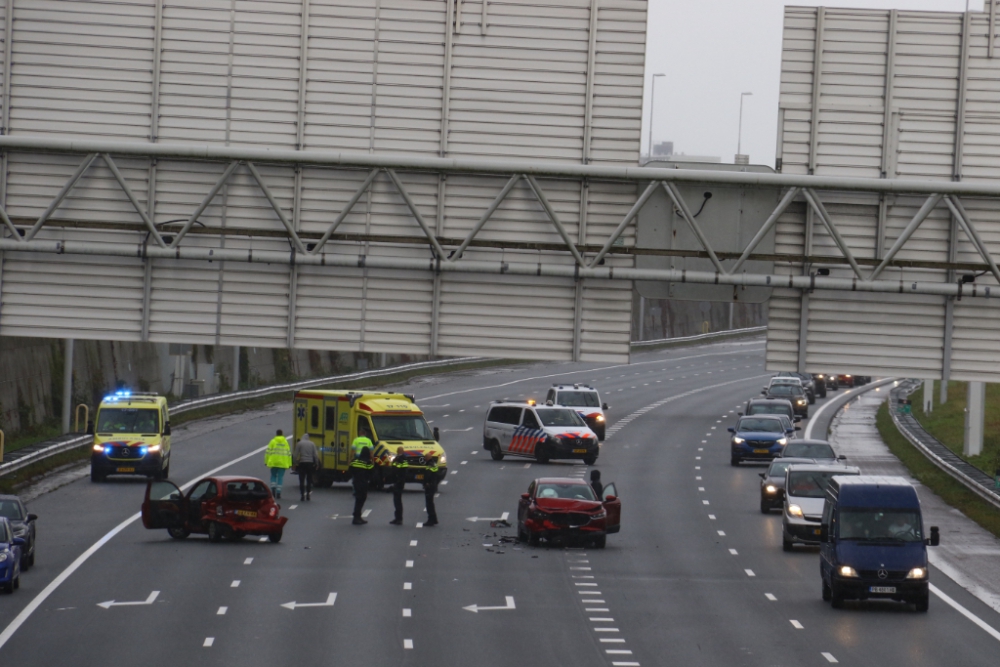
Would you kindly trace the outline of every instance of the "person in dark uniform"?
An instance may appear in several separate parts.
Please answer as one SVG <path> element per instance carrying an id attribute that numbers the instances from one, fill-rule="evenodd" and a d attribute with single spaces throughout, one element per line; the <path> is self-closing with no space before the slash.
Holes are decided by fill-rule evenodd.
<path id="1" fill-rule="evenodd" d="M 362 511 L 367 498 L 368 490 L 374 467 L 372 462 L 371 451 L 367 446 L 361 450 L 359 457 L 352 462 L 349 467 L 351 474 L 355 500 L 352 525 L 361 525 L 369 523 L 362 518 Z"/>
<path id="2" fill-rule="evenodd" d="M 393 474 L 392 485 L 393 500 L 395 513 L 394 519 L 389 523 L 393 525 L 402 525 L 403 512 L 402 497 L 406 479 L 406 473 L 409 466 L 407 462 L 403 457 L 404 452 L 403 447 L 398 447 L 395 458 L 392 463 L 391 469 Z"/>
<path id="3" fill-rule="evenodd" d="M 599 470 L 593 469 L 590 474 L 590 484 L 599 500 L 602 500 L 603 484 L 601 480 L 601 474 Z"/>
<path id="4" fill-rule="evenodd" d="M 423 485 L 424 489 L 427 518 L 423 526 L 436 526 L 438 523 L 434 501 L 434 497 L 437 491 L 440 479 L 440 473 L 437 463 L 437 457 L 431 457 L 427 462 L 427 466 L 425 470 Z"/>

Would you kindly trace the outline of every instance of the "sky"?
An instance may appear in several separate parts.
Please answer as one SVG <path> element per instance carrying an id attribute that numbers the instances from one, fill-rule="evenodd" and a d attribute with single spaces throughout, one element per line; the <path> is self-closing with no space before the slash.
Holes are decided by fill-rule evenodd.
<path id="1" fill-rule="evenodd" d="M 744 99 L 742 152 L 750 156 L 750 163 L 774 166 L 784 5 L 951 11 L 965 11 L 967 1 L 972 11 L 982 11 L 983 0 L 649 0 L 642 152 L 648 151 L 651 76 L 655 73 L 666 74 L 655 81 L 653 142 L 673 141 L 675 153 L 715 156 L 730 164 L 737 149 L 741 92 L 754 93 Z"/>

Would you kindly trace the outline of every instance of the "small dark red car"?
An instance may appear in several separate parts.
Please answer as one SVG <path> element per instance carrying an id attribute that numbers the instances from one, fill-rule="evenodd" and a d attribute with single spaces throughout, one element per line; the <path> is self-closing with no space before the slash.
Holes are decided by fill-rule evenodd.
<path id="1" fill-rule="evenodd" d="M 271 542 L 280 542 L 287 517 L 280 517 L 280 507 L 275 501 L 266 483 L 259 479 L 247 477 L 220 476 L 200 479 L 185 496 L 174 483 L 167 481 L 152 481 L 148 483 L 141 513 L 143 524 L 147 529 L 166 529 L 172 538 L 183 539 L 193 533 L 208 534 L 210 541 L 218 541 L 224 538 L 239 539 L 247 535 L 267 535 Z"/>
<path id="2" fill-rule="evenodd" d="M 518 509 L 518 539 L 537 545 L 542 537 L 549 541 L 560 539 L 567 541 L 591 542 L 598 548 L 605 548 L 607 534 L 620 532 L 621 505 L 614 482 L 604 486 L 602 498 L 598 499 L 592 487 L 586 481 L 570 478 L 539 478 L 531 482 L 527 493 L 522 494 Z"/>

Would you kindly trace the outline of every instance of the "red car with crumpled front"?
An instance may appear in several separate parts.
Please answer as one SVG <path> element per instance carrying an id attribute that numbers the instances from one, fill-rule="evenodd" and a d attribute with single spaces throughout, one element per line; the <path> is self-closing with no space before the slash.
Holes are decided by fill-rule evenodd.
<path id="1" fill-rule="evenodd" d="M 531 482 L 527 493 L 522 494 L 518 509 L 518 538 L 536 545 L 544 538 L 548 541 L 591 542 L 598 548 L 605 548 L 607 534 L 620 532 L 621 505 L 614 482 L 605 486 L 600 499 L 596 495 L 592 487 L 583 480 L 568 478 L 539 478 Z"/>

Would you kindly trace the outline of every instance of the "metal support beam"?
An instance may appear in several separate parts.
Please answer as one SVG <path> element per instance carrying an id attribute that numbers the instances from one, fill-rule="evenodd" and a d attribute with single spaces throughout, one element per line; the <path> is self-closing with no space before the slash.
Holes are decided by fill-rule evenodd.
<path id="1" fill-rule="evenodd" d="M 963 16 L 961 40 L 961 49 L 959 71 L 959 82 L 956 105 L 956 119 L 954 153 L 954 172 L 953 179 L 961 182 L 963 174 L 967 96 L 971 20 L 972 14 L 966 11 Z"/>
<path id="2" fill-rule="evenodd" d="M 876 279 L 925 220 L 942 199 L 942 195 L 938 194 L 934 194 L 927 198 L 922 206 L 917 213 L 894 243 L 881 262 L 872 272 L 868 279 L 872 280 Z"/>
<path id="3" fill-rule="evenodd" d="M 349 201 L 345 205 L 337 217 L 317 243 L 311 254 L 318 254 L 326 244 L 337 229 L 350 213 L 353 208 L 360 199 L 368 190 L 372 183 L 379 173 L 380 169 L 373 169 Z"/>
<path id="4" fill-rule="evenodd" d="M 447 154 L 450 129 L 450 116 L 451 84 L 454 38 L 455 31 L 453 28 L 455 20 L 456 2 L 461 0 L 446 0 L 447 10 L 444 39 L 444 52 L 441 125 L 440 134 L 440 156 L 444 158 Z"/>
<path id="5" fill-rule="evenodd" d="M 421 214 L 394 170 L 388 168 L 386 171 L 396 188 L 402 198 L 426 236 L 432 247 L 438 260 L 443 260 L 446 256 L 446 254 L 432 231 Z"/>
<path id="6" fill-rule="evenodd" d="M 849 248 L 830 217 L 816 192 L 808 188 L 803 190 L 806 199 L 829 233 L 858 278 L 862 278 L 861 270 Z"/>
<path id="7" fill-rule="evenodd" d="M 980 456 L 983 449 L 985 406 L 985 382 L 969 382 L 967 386 L 967 405 L 965 413 L 965 427 L 963 453 L 965 457 Z"/>
<path id="8" fill-rule="evenodd" d="M 550 221 L 556 229 L 576 261 L 577 265 L 582 268 L 586 268 L 586 263 L 573 242 L 568 235 L 565 229 L 541 188 L 532 175 L 523 175 L 529 184 L 536 197 L 548 216 Z"/>
<path id="9" fill-rule="evenodd" d="M 740 269 L 750 256 L 754 250 L 776 224 L 778 220 L 799 193 L 799 188 L 791 188 L 786 193 L 776 208 L 767 219 L 764 224 L 747 246 L 729 273 L 735 273 Z"/>
<path id="10" fill-rule="evenodd" d="M 588 48 L 587 75 L 585 93 L 585 105 L 582 152 L 582 164 L 589 164 L 591 157 L 592 129 L 593 119 L 593 105 L 597 42 L 599 0 L 591 0 L 588 35 L 589 39 Z M 485 8 L 488 0 L 482 0 Z M 652 156 L 652 146 L 650 146 L 650 159 Z"/>
<path id="11" fill-rule="evenodd" d="M 90 166 L 98 157 L 98 153 L 93 153 L 86 156 L 76 170 L 57 195 L 38 219 L 24 237 L 26 241 L 32 240 L 40 229 L 59 206 Z"/>
<path id="12" fill-rule="evenodd" d="M 590 267 L 597 266 L 610 250 L 618 239 L 642 208 L 655 191 L 663 183 L 656 181 L 652 181 L 645 189 L 643 193 L 639 198 L 619 225 L 615 229 L 612 234 L 598 253 L 590 263 Z"/>
<path id="13" fill-rule="evenodd" d="M 930 414 L 933 410 L 933 397 L 934 379 L 930 378 L 924 380 L 923 390 L 923 410 L 926 414 Z"/>
<path id="14" fill-rule="evenodd" d="M 255 166 L 252 162 L 247 162 L 246 166 L 254 178 L 288 233 L 296 251 L 302 254 L 306 252 L 301 240 L 279 204 L 267 186 L 263 178 Z"/>
<path id="15" fill-rule="evenodd" d="M 514 174 L 508 181 L 504 187 L 484 213 L 462 243 L 454 252 L 448 261 L 456 261 L 460 259 L 469 245 L 521 178 L 520 174 Z"/>
<path id="16" fill-rule="evenodd" d="M 166 247 L 166 244 L 156 228 L 151 218 L 143 208 L 122 175 L 117 166 L 109 154 L 104 154 L 102 157 L 122 189 L 143 221 L 154 241 L 161 247 Z"/>
<path id="17" fill-rule="evenodd" d="M 241 379 L 240 376 L 240 368 L 241 350 L 240 346 L 235 346 L 233 349 L 234 356 L 233 357 L 233 374 L 232 391 L 239 391 Z"/>
<path id="18" fill-rule="evenodd" d="M 146 257 L 144 261 L 143 298 L 142 302 L 141 339 L 142 342 L 148 342 L 150 325 L 151 313 L 152 279 L 152 258 Z"/>
<path id="19" fill-rule="evenodd" d="M 807 363 L 807 349 L 810 295 L 809 290 L 804 289 L 799 293 L 801 294 L 800 309 L 800 321 L 798 345 L 797 368 L 797 372 L 802 373 L 806 373 Z"/>
<path id="20" fill-rule="evenodd" d="M 0 99 L 0 135 L 6 135 L 10 133 L 10 117 L 11 83 L 14 0 L 6 0 L 5 7 L 3 54 L 2 91 Z M 5 207 L 7 202 L 8 151 L 3 151 L 0 161 L 0 207 Z"/>
<path id="21" fill-rule="evenodd" d="M 970 218 L 961 201 L 956 198 L 946 197 L 945 201 L 951 212 L 954 217 L 962 227 L 969 239 L 976 248 L 980 255 L 988 265 L 993 275 L 1000 285 L 1000 270 L 982 239 L 973 225 Z"/>
<path id="22" fill-rule="evenodd" d="M 954 313 L 955 297 L 950 295 L 945 297 L 945 313 L 944 334 L 942 364 L 942 378 L 940 390 L 940 403 L 943 404 L 947 402 L 948 398 L 948 385 L 950 378 L 953 343 L 954 321 Z"/>
<path id="23" fill-rule="evenodd" d="M 297 284 L 298 280 L 299 266 L 296 264 L 291 266 L 289 274 L 288 315 L 288 320 L 286 338 L 286 343 L 288 350 L 295 347 L 296 316 L 297 294 Z"/>
<path id="24" fill-rule="evenodd" d="M 63 384 L 62 407 L 62 433 L 66 434 L 70 432 L 70 420 L 73 408 L 72 402 L 73 390 L 74 343 L 74 339 L 64 339 L 64 365 Z"/>
<path id="25" fill-rule="evenodd" d="M 823 43 L 825 35 L 825 7 L 817 7 L 816 19 L 814 35 L 815 40 L 811 105 L 810 140 L 808 161 L 808 173 L 811 175 L 815 174 L 817 166 L 818 142 L 820 115 L 819 107 L 821 96 L 823 57 Z"/>
<path id="26" fill-rule="evenodd" d="M 661 182 L 661 185 L 679 211 L 691 230 L 695 235 L 711 260 L 717 271 L 724 273 L 726 272 L 724 268 L 688 207 L 686 203 L 674 184 L 670 183 Z"/>
<path id="27" fill-rule="evenodd" d="M 195 210 L 175 237 L 170 247 L 175 248 L 179 246 L 180 242 L 187 234 L 191 228 L 198 220 L 201 215 L 214 199 L 226 184 L 233 173 L 239 165 L 239 161 L 233 161 L 227 167 L 221 176 L 213 187 Z"/>

